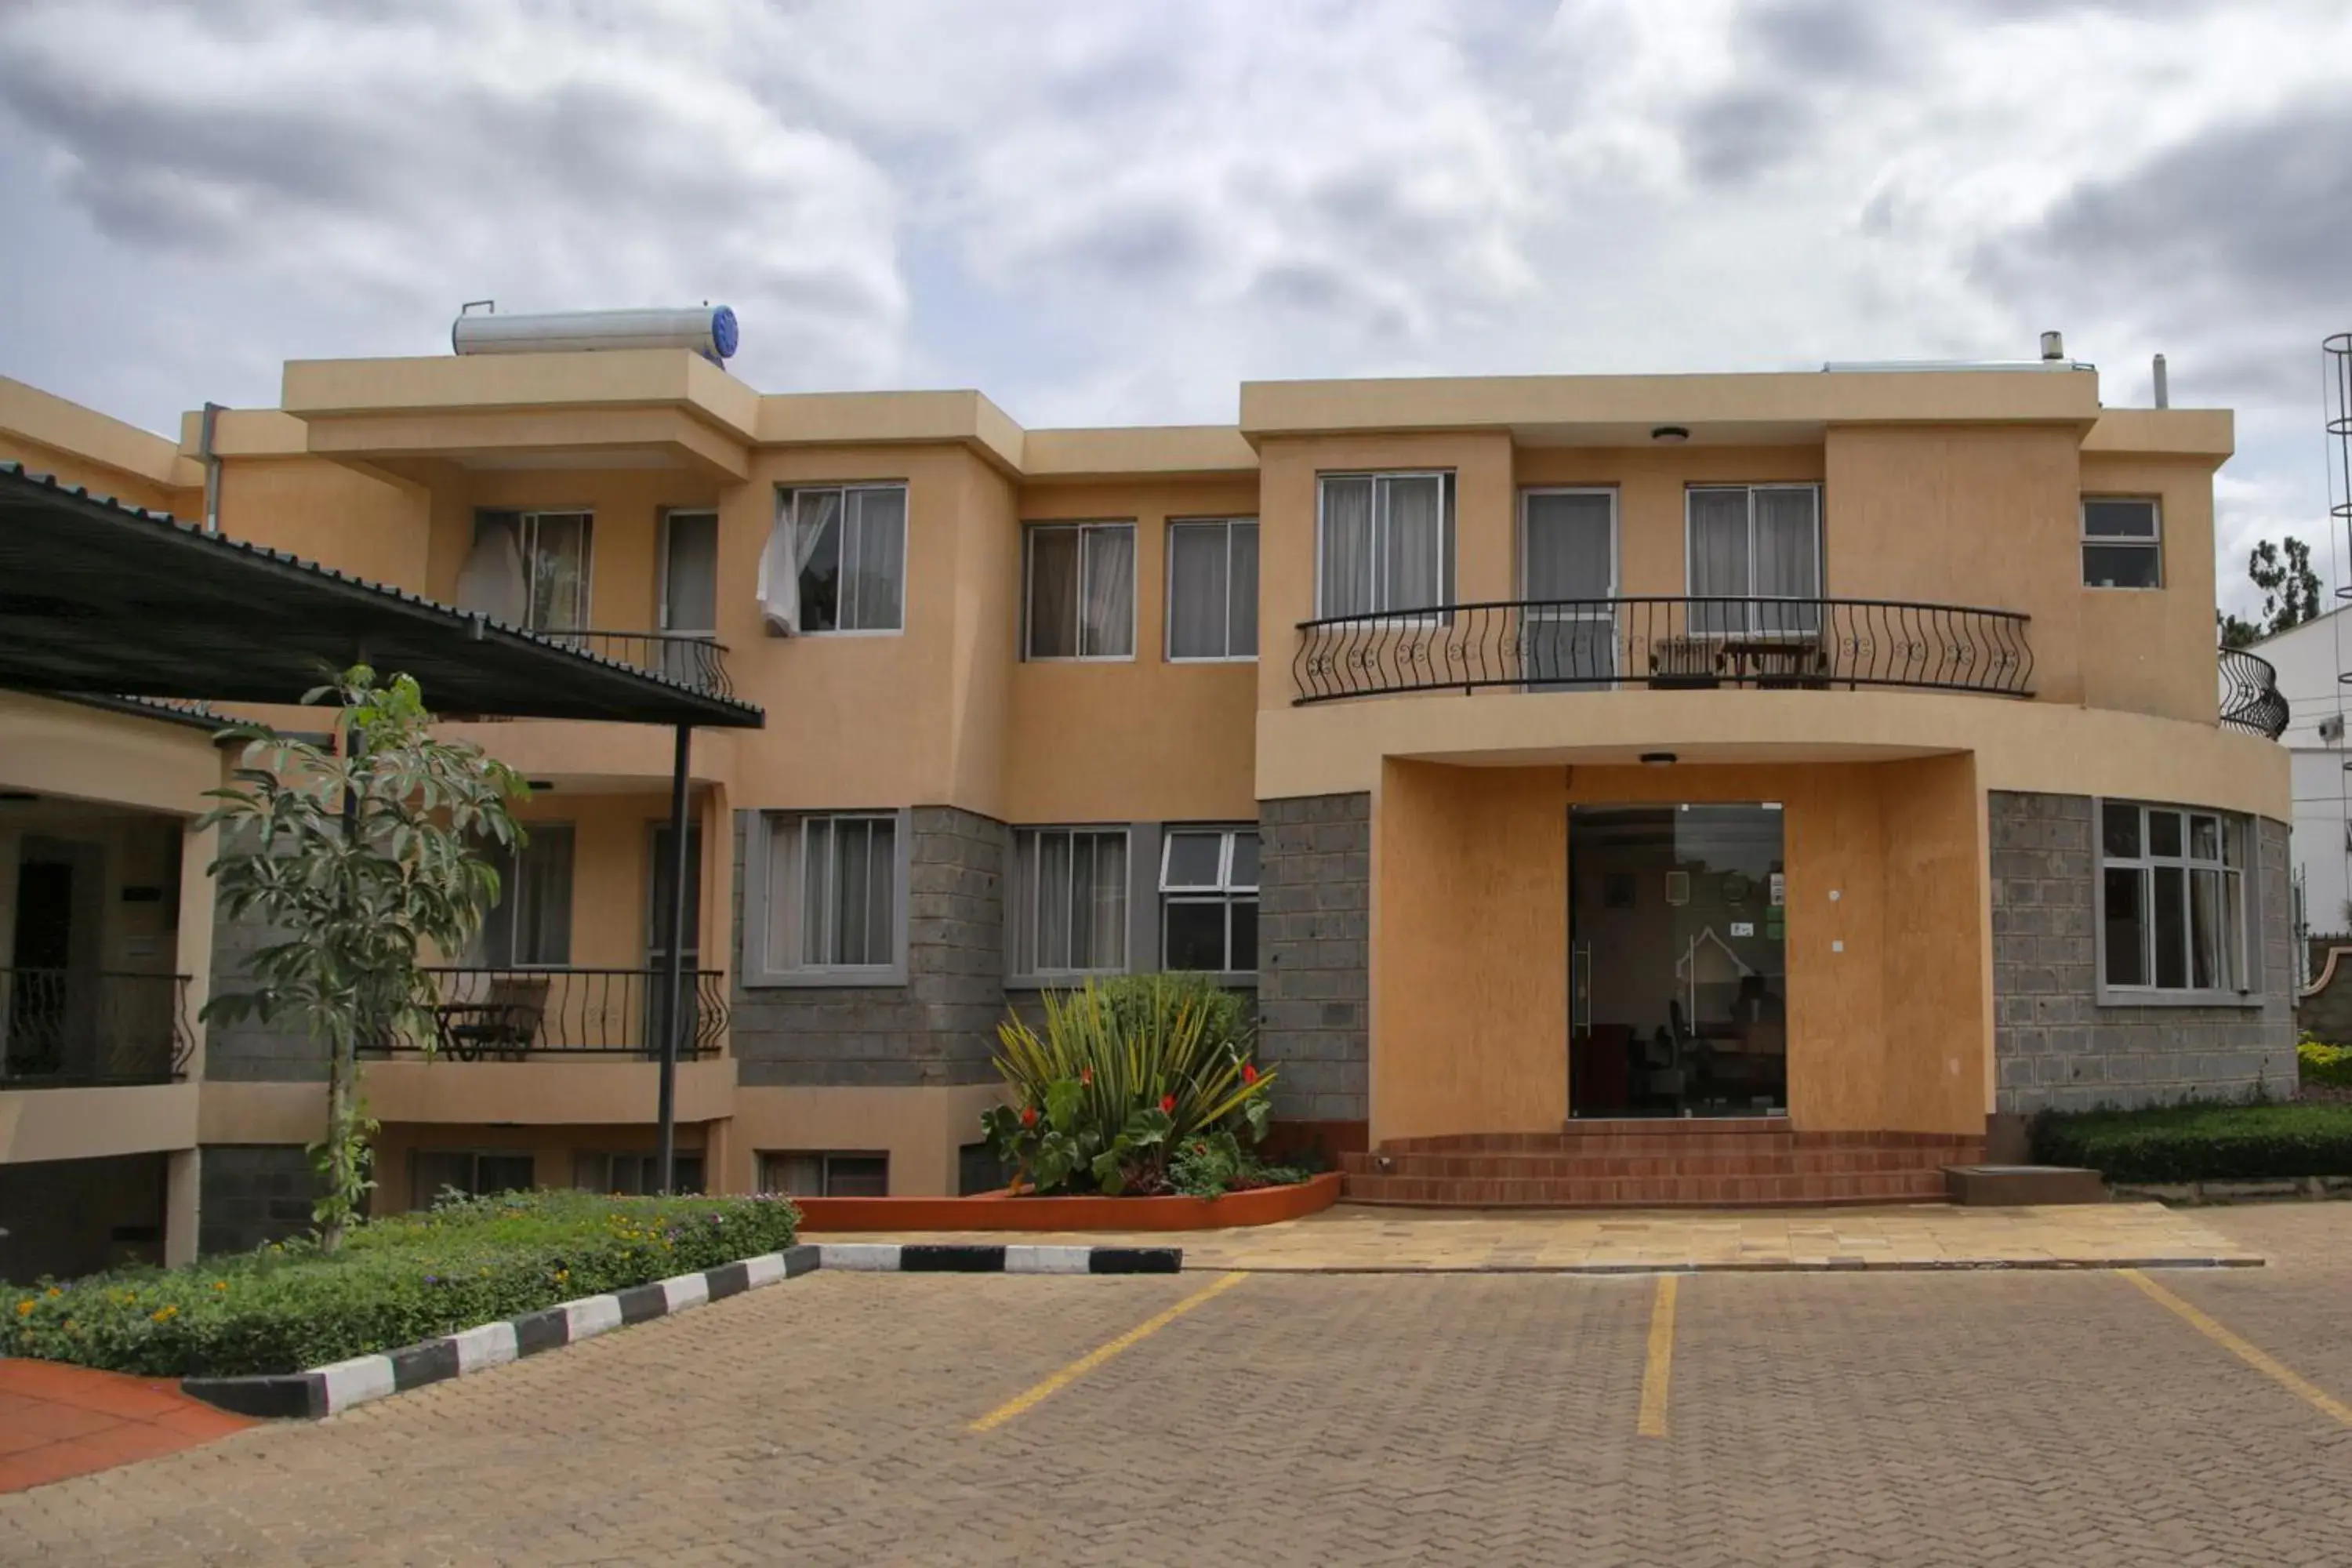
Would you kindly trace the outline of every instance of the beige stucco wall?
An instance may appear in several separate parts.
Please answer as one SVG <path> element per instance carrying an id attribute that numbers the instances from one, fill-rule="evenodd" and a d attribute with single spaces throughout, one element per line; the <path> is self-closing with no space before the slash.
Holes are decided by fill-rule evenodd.
<path id="1" fill-rule="evenodd" d="M 890 1195 L 953 1195 L 958 1190 L 958 1150 L 980 1139 L 980 1115 L 1002 1098 L 991 1085 L 942 1088 L 743 1088 L 736 1089 L 734 1120 L 728 1134 L 726 1191 L 751 1191 L 756 1187 L 758 1154 L 762 1152 L 885 1152 L 890 1155 Z"/>
<path id="2" fill-rule="evenodd" d="M 193 1083 L 122 1087 L 0 1090 L 0 1163 L 89 1158 L 188 1149 L 195 1144 L 198 1121 L 197 1089 Z"/>

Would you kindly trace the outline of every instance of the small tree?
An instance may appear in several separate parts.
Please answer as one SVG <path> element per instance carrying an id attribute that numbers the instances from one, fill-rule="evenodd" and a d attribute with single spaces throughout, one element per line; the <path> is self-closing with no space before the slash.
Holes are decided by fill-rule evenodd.
<path id="1" fill-rule="evenodd" d="M 283 936 L 250 955 L 251 989 L 214 995 L 202 1012 L 205 1020 L 299 1021 L 329 1049 L 329 1116 L 324 1138 L 310 1149 L 325 1188 L 313 1211 L 322 1250 L 335 1250 L 370 1189 L 368 1141 L 376 1129 L 359 1098 L 357 1049 L 404 1037 L 431 1051 L 436 992 L 423 964 L 427 947 L 446 956 L 464 950 L 499 891 L 497 873 L 473 848 L 516 844 L 522 835 L 508 806 L 529 793 L 520 774 L 473 745 L 436 740 L 416 681 L 403 674 L 380 686 L 372 668 L 358 665 L 303 699 L 340 702 L 331 751 L 256 722 L 225 728 L 220 737 L 246 742 L 233 785 L 208 793 L 219 801 L 196 825 L 222 828 L 222 851 L 212 864 L 220 910 L 228 918 L 257 917 Z"/>

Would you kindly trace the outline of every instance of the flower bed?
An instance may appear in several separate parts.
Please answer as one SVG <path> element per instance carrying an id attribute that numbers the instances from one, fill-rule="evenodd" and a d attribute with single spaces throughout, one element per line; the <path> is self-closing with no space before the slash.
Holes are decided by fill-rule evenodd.
<path id="1" fill-rule="evenodd" d="M 1265 1225 L 1293 1219 L 1329 1207 L 1340 1195 L 1341 1176 L 1329 1172 L 1286 1184 L 1259 1186 L 1214 1197 L 1162 1196 L 1043 1195 L 995 1193 L 959 1198 L 804 1198 L 797 1201 L 803 1212 L 803 1229 L 807 1233 L 919 1232 L 1032 1232 L 1181 1231 Z"/>
<path id="2" fill-rule="evenodd" d="M 382 1351 L 598 1293 L 621 1289 L 783 1248 L 793 1242 L 801 1216 L 791 1203 L 776 1198 L 623 1198 L 551 1191 L 459 1201 L 423 1215 L 387 1217 L 355 1226 L 339 1253 L 323 1256 L 307 1243 L 284 1244 L 168 1270 L 135 1269 L 0 1290 L 0 1352 L 152 1376 L 226 1376 L 289 1373 Z"/>
<path id="3" fill-rule="evenodd" d="M 2352 1174 L 2352 1104 L 2297 1102 L 2227 1105 L 2186 1105 L 2130 1111 L 2098 1111 L 2045 1116 L 2034 1128 L 2035 1158 L 2044 1163 L 2095 1168 L 2112 1183 L 2173 1184 Z"/>

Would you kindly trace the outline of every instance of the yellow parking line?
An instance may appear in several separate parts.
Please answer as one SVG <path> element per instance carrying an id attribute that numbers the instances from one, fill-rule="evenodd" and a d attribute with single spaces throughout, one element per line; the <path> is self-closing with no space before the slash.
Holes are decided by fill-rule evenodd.
<path id="1" fill-rule="evenodd" d="M 2352 1408 L 2312 1384 L 2189 1302 L 2168 1291 L 2137 1268 L 2126 1268 L 2118 1271 L 2145 1293 L 2183 1319 L 2203 1335 L 2224 1347 L 2261 1373 L 2340 1423 L 2352 1427 Z"/>
<path id="2" fill-rule="evenodd" d="M 1667 1273 L 1657 1278 L 1649 1334 L 1637 1431 L 1641 1436 L 1664 1438 L 1667 1431 L 1667 1413 L 1675 1331 L 1677 1277 Z"/>
<path id="3" fill-rule="evenodd" d="M 1024 1413 L 1080 1377 L 1194 1309 L 1247 1279 L 1246 1273 L 1230 1272 L 1140 1324 L 1091 1352 L 971 1424 L 969 1431 L 982 1434 Z"/>

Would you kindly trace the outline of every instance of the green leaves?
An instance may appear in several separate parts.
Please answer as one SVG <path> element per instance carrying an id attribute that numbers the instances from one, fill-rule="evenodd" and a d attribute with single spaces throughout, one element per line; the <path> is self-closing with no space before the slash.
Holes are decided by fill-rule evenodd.
<path id="1" fill-rule="evenodd" d="M 194 826 L 220 829 L 222 850 L 211 866 L 219 911 L 229 919 L 258 921 L 278 934 L 248 955 L 248 986 L 222 988 L 205 1004 L 205 1019 L 298 1023 L 330 1048 L 330 1128 L 317 1152 L 327 1192 L 317 1211 L 323 1243 L 330 1247 L 357 1215 L 368 1190 L 366 1141 L 375 1128 L 358 1105 L 356 1050 L 361 1044 L 403 1037 L 430 1050 L 436 994 L 424 966 L 427 953 L 456 955 L 468 945 L 497 893 L 497 877 L 478 850 L 520 842 L 523 834 L 509 807 L 529 793 L 520 776 L 472 744 L 436 740 L 416 681 L 401 674 L 380 685 L 370 668 L 358 665 L 305 700 L 340 703 L 331 749 L 252 722 L 226 726 L 218 737 L 245 742 L 232 784 L 207 793 L 216 803 Z"/>

